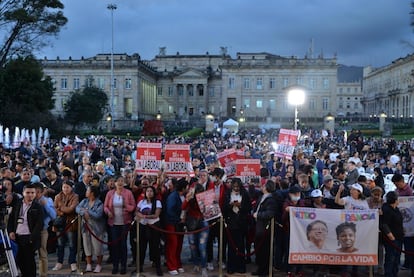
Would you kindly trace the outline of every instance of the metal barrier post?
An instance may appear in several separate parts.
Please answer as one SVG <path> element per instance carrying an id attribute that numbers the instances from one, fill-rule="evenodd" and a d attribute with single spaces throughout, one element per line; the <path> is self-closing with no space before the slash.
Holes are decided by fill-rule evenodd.
<path id="1" fill-rule="evenodd" d="M 77 234 L 77 271 L 79 274 L 82 274 L 80 263 L 81 261 L 82 245 L 81 241 L 82 239 L 81 228 L 82 218 L 79 214 L 77 218 L 77 223 L 78 227 Z"/>
<path id="2" fill-rule="evenodd" d="M 369 266 L 369 277 L 373 277 L 374 276 L 373 271 L 373 266 Z"/>
<path id="3" fill-rule="evenodd" d="M 140 228 L 139 220 L 137 220 L 135 221 L 136 227 L 136 275 L 137 277 L 141 276 L 140 273 L 140 266 L 141 268 L 140 261 L 140 248 L 139 244 Z"/>
<path id="4" fill-rule="evenodd" d="M 270 238 L 270 247 L 269 264 L 269 275 L 267 276 L 272 276 L 273 270 L 273 252 L 274 234 L 275 223 L 275 219 L 274 216 L 271 220 L 270 227 L 271 227 Z"/>
<path id="5" fill-rule="evenodd" d="M 222 267 L 223 259 L 223 227 L 224 223 L 223 220 L 223 216 L 220 216 L 220 232 L 219 249 L 219 277 L 222 277 L 223 275 L 223 265 Z"/>

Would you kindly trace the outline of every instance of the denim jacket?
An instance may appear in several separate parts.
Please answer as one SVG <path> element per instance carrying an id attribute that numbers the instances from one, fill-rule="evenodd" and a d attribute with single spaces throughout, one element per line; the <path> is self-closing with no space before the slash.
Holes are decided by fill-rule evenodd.
<path id="1" fill-rule="evenodd" d="M 99 235 L 98 236 L 103 234 L 105 230 L 105 218 L 103 215 L 104 207 L 102 201 L 98 199 L 95 199 L 95 201 L 92 207 L 89 206 L 89 199 L 85 198 L 78 204 L 76 208 L 76 212 L 83 217 L 85 213 L 85 210 L 87 210 L 90 216 L 88 221 L 87 222 L 88 225 L 95 235 Z M 89 232 L 84 226 L 82 223 L 82 232 L 86 233 Z"/>

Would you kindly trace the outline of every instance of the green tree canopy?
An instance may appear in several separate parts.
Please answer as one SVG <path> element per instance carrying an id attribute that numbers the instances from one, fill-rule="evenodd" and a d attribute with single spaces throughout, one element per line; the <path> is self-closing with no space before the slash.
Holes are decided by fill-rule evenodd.
<path id="1" fill-rule="evenodd" d="M 0 69 L 0 122 L 7 126 L 37 127 L 40 125 L 46 126 L 50 118 L 50 111 L 54 106 L 53 96 L 54 92 L 53 85 L 49 77 L 44 77 L 41 65 L 34 57 L 30 56 L 23 58 L 18 58 L 7 63 L 5 67 Z"/>
<path id="2" fill-rule="evenodd" d="M 0 46 L 0 66 L 4 66 L 9 59 L 18 55 L 25 56 L 42 47 L 48 44 L 47 38 L 51 36 L 56 36 L 60 31 L 61 27 L 67 23 L 67 19 L 62 12 L 64 5 L 58 0 L 5 0 L 0 2 L 0 29 L 5 39 Z"/>
<path id="3" fill-rule="evenodd" d="M 80 91 L 76 91 L 72 93 L 68 101 L 65 105 L 65 121 L 73 126 L 73 129 L 82 124 L 93 125 L 97 124 L 103 117 L 108 103 L 108 97 L 104 91 L 96 87 L 87 87 Z"/>

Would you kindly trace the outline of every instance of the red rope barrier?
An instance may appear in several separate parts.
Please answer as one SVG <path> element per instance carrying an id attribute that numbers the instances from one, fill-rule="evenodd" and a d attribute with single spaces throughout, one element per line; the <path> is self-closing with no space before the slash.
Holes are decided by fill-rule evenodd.
<path id="1" fill-rule="evenodd" d="M 132 221 L 129 226 L 127 230 L 126 230 L 122 233 L 121 234 L 117 239 L 109 242 L 104 241 L 100 238 L 94 233 L 93 232 L 90 227 L 85 220 L 84 222 L 83 220 L 84 226 L 87 230 L 95 239 L 104 244 L 108 245 L 112 245 L 117 243 L 125 236 L 126 236 L 131 229 L 133 224 L 136 222 L 134 221 Z"/>
<path id="2" fill-rule="evenodd" d="M 77 222 L 78 217 L 77 217 L 70 221 L 70 222 L 65 228 L 64 230 L 60 232 L 61 231 L 55 232 L 60 234 L 55 237 L 50 238 L 47 242 L 49 244 L 55 241 L 59 238 L 63 236 L 68 232 L 69 228 L 73 225 L 76 220 Z"/>
<path id="3" fill-rule="evenodd" d="M 384 234 L 383 233 L 383 238 L 384 238 L 386 243 L 391 246 L 399 252 L 403 253 L 410 256 L 414 256 L 414 252 L 412 251 L 403 250 L 403 249 L 396 245 Z"/>

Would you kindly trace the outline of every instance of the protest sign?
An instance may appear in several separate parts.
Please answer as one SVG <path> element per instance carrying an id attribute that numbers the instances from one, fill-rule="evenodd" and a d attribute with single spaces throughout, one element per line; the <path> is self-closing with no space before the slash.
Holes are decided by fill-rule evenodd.
<path id="1" fill-rule="evenodd" d="M 341 265 L 378 265 L 377 249 L 378 245 L 379 213 L 377 209 L 373 210 L 354 210 L 322 209 L 289 207 L 290 225 L 290 234 L 289 263 L 296 264 L 318 264 Z"/>
<path id="2" fill-rule="evenodd" d="M 232 148 L 233 149 L 227 149 L 217 154 L 217 158 L 219 161 L 227 177 L 231 177 L 234 176 L 235 172 L 236 171 L 234 162 L 237 160 L 237 155 L 236 150 Z"/>
<path id="3" fill-rule="evenodd" d="M 160 172 L 161 168 L 161 151 L 162 147 L 161 143 L 138 143 L 136 153 L 136 172 L 140 175 L 156 175 Z"/>
<path id="4" fill-rule="evenodd" d="M 216 201 L 216 197 L 214 189 L 210 189 L 203 192 L 196 194 L 196 196 L 197 202 L 201 212 L 202 213 L 205 220 L 211 220 L 217 218 L 221 216 L 221 212 L 219 204 L 217 200 Z"/>
<path id="5" fill-rule="evenodd" d="M 275 151 L 275 156 L 281 157 L 283 158 L 292 159 L 292 157 L 295 147 L 297 143 L 297 139 L 300 133 L 301 132 L 297 130 L 281 129 L 280 128 L 279 136 L 277 144 Z"/>
<path id="6" fill-rule="evenodd" d="M 194 177 L 194 173 L 190 158 L 190 145 L 168 144 L 165 147 L 165 171 L 168 176 L 173 177 L 184 177 L 189 175 Z"/>
<path id="7" fill-rule="evenodd" d="M 259 159 L 239 159 L 235 161 L 236 170 L 236 174 L 235 175 L 241 179 L 243 183 L 249 183 L 253 179 L 259 179 L 260 177 L 260 170 L 261 166 L 260 161 Z"/>
<path id="8" fill-rule="evenodd" d="M 403 217 L 403 221 L 404 235 L 407 237 L 413 237 L 414 235 L 414 196 L 403 196 L 405 197 L 400 197 L 398 198 L 399 202 L 398 206 Z"/>

